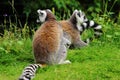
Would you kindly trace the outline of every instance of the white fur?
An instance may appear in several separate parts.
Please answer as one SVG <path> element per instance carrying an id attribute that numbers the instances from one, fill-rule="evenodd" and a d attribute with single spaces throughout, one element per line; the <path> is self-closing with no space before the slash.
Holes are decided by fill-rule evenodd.
<path id="1" fill-rule="evenodd" d="M 81 26 L 81 25 L 84 21 L 84 16 L 81 11 L 79 11 L 75 13 L 75 16 L 77 20 L 77 25 L 76 23 L 77 28 L 79 31 L 83 31 L 83 30 Z M 80 17 L 76 14 L 79 13 L 80 12 L 81 17 Z"/>
<path id="2" fill-rule="evenodd" d="M 98 35 L 102 35 L 102 33 L 100 32 L 95 32 L 94 34 Z"/>
<path id="3" fill-rule="evenodd" d="M 87 27 L 87 23 L 83 23 L 85 29 Z"/>
<path id="4" fill-rule="evenodd" d="M 46 10 L 52 13 L 53 12 L 49 9 Z"/>
<path id="5" fill-rule="evenodd" d="M 81 23 L 80 24 L 84 22 L 84 16 L 81 15 L 81 17 L 78 16 L 76 12 L 75 16 L 77 20 L 77 23 Z"/>
<path id="6" fill-rule="evenodd" d="M 84 21 L 88 21 L 87 17 L 86 19 L 85 17 Z"/>
<path id="7" fill-rule="evenodd" d="M 77 12 L 78 12 L 77 8 L 76 10 L 74 10 L 73 14 Z"/>
<path id="8" fill-rule="evenodd" d="M 68 64 L 72 63 L 68 60 L 63 61 L 65 62 L 62 61 L 57 64 Z"/>
<path id="9" fill-rule="evenodd" d="M 83 31 L 82 27 L 81 26 L 81 25 L 84 21 L 85 20 L 84 17 L 85 16 L 83 12 L 81 10 L 79 11 L 75 14 L 75 16 L 77 20 L 77 25 L 76 25 L 79 31 Z M 83 24 L 85 28 L 86 26 L 88 25 L 84 23 L 85 24 Z M 76 14 L 79 13 L 80 13 L 80 17 Z"/>
<path id="10" fill-rule="evenodd" d="M 94 21 L 90 21 L 90 26 L 93 26 L 94 25 Z"/>
<path id="11" fill-rule="evenodd" d="M 86 39 L 86 43 L 89 44 L 90 43 L 90 39 Z"/>
<path id="12" fill-rule="evenodd" d="M 37 22 L 45 22 L 45 20 L 47 16 L 47 14 L 45 10 L 42 10 L 38 9 L 37 12 L 39 16 L 39 21 Z M 41 13 L 42 13 L 42 14 L 41 15 Z"/>
<path id="13" fill-rule="evenodd" d="M 36 22 L 39 23 L 40 21 L 41 20 L 37 19 Z"/>
<path id="14" fill-rule="evenodd" d="M 101 29 L 102 27 L 103 26 L 99 25 L 98 26 L 93 29 Z"/>
<path id="15" fill-rule="evenodd" d="M 79 31 L 83 31 L 82 27 L 80 25 L 82 24 L 78 23 L 77 24 L 77 28 Z"/>

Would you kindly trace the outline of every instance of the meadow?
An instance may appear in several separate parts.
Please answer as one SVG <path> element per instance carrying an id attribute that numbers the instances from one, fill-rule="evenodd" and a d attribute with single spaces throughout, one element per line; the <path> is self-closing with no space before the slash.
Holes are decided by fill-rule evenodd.
<path id="1" fill-rule="evenodd" d="M 87 46 L 80 49 L 69 49 L 68 51 L 68 55 L 67 59 L 68 59 L 73 63 L 65 65 L 61 65 L 47 66 L 46 68 L 40 69 L 38 70 L 34 79 L 32 80 L 120 80 L 120 35 L 120 27 L 119 23 L 113 21 L 115 20 L 109 19 L 111 18 L 106 18 L 103 16 L 94 18 L 95 21 L 102 25 L 104 34 L 98 39 L 95 39 Z M 4 30 L 4 36 L 2 37 L 0 37 L 0 80 L 17 80 L 25 66 L 26 66 L 29 64 L 34 63 L 34 59 L 32 49 L 32 37 L 27 33 L 29 32 L 27 24 L 25 24 L 24 28 L 20 30 L 15 28 L 13 32 L 12 28 L 8 31 L 9 30 Z M 85 31 L 81 38 L 85 38 L 85 36 L 90 36 L 91 32 L 91 31 L 86 32 Z M 34 29 L 33 32 L 34 34 Z"/>

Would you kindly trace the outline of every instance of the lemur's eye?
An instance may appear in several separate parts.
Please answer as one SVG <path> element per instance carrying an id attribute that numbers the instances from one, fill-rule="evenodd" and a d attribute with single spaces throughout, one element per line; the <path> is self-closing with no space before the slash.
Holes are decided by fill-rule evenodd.
<path id="1" fill-rule="evenodd" d="M 78 13 L 77 14 L 80 18 L 80 13 Z"/>

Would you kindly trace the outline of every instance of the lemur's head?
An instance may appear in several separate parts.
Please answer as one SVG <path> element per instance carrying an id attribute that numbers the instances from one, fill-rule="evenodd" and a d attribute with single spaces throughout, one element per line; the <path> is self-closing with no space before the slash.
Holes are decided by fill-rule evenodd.
<path id="1" fill-rule="evenodd" d="M 40 21 L 42 23 L 46 21 L 51 19 L 55 19 L 55 17 L 52 13 L 52 11 L 48 9 L 44 10 L 37 9 L 39 10 L 37 10 L 38 16 L 37 22 L 39 23 Z"/>
<path id="2" fill-rule="evenodd" d="M 77 22 L 82 23 L 88 20 L 84 13 L 84 11 L 83 13 L 80 9 L 76 14 L 75 17 L 76 15 L 77 23 L 79 23 Z"/>
<path id="3" fill-rule="evenodd" d="M 85 15 L 84 12 L 80 11 L 82 10 L 77 11 L 79 10 L 74 10 L 74 11 L 71 17 L 70 16 L 70 20 L 76 29 L 80 31 L 80 28 L 82 27 L 80 27 L 82 23 L 83 23 L 88 20 Z"/>

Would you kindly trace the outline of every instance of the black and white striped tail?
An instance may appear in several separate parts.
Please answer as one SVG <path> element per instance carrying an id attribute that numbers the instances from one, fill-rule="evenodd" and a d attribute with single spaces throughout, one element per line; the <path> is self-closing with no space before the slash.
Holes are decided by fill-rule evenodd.
<path id="1" fill-rule="evenodd" d="M 36 71 L 39 67 L 43 67 L 39 64 L 31 64 L 26 67 L 25 68 L 22 73 L 22 74 L 19 79 L 20 80 L 32 80 L 30 79 L 34 78 Z"/>
<path id="2" fill-rule="evenodd" d="M 87 21 L 83 22 L 81 26 L 80 36 L 82 33 L 83 33 L 85 29 L 93 28 L 94 30 L 94 36 L 95 38 L 99 38 L 102 34 L 103 33 L 102 28 L 102 26 L 96 23 L 92 20 L 89 21 L 88 19 Z M 88 39 L 86 39 L 86 43 L 89 43 L 90 40 L 91 42 L 92 38 Z"/>

